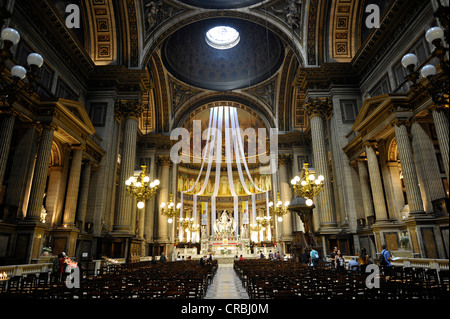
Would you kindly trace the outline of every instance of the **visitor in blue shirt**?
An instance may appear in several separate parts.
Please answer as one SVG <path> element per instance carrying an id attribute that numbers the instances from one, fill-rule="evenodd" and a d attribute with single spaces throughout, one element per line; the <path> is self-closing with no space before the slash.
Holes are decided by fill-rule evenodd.
<path id="1" fill-rule="evenodd" d="M 385 243 L 382 247 L 383 249 L 381 253 L 380 254 L 380 265 L 385 266 L 391 267 L 391 257 L 389 251 L 387 250 L 387 246 Z"/>
<path id="2" fill-rule="evenodd" d="M 348 264 L 348 269 L 350 270 L 357 271 L 359 268 L 359 263 L 356 261 L 354 257 L 352 257 Z"/>
<path id="3" fill-rule="evenodd" d="M 313 248 L 311 251 L 310 256 L 310 258 L 312 266 L 317 266 L 319 261 L 319 255 L 317 251 Z"/>

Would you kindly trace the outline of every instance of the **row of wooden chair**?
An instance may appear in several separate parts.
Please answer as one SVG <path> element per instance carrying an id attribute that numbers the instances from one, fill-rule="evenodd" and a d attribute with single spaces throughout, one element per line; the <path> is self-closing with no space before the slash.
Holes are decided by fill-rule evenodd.
<path id="1" fill-rule="evenodd" d="M 276 262 L 264 260 L 246 260 L 242 261 L 235 261 L 234 266 L 237 275 L 241 280 L 251 299 L 295 298 L 318 299 L 437 299 L 449 297 L 448 271 L 437 271 L 433 269 L 419 269 L 399 267 L 392 267 L 388 269 L 381 269 L 380 274 L 375 278 L 367 277 L 371 274 L 348 270 L 339 271 L 334 268 L 323 266 L 312 267 L 292 261 L 284 262 Z"/>
<path id="2" fill-rule="evenodd" d="M 46 275 L 48 280 L 44 280 L 44 275 L 35 276 L 29 275 L 25 277 L 11 278 L 5 291 L 0 291 L 0 297 L 32 298 L 43 299 L 132 299 L 179 298 L 203 298 L 210 283 L 217 270 L 217 260 L 202 266 L 195 261 L 184 261 L 182 262 L 150 263 L 146 262 L 133 264 L 115 265 L 106 266 L 95 276 L 89 276 L 81 278 L 79 287 L 68 288 L 64 278 L 59 274 Z"/>

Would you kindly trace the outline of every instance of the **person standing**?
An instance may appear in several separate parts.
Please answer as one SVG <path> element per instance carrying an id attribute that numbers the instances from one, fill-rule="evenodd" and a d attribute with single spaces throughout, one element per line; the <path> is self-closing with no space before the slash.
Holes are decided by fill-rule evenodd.
<path id="1" fill-rule="evenodd" d="M 382 270 L 386 276 L 389 276 L 390 275 L 391 265 L 391 256 L 388 250 L 387 251 L 387 246 L 385 243 L 382 247 L 383 249 L 380 254 L 379 259 L 380 265 Z"/>
<path id="2" fill-rule="evenodd" d="M 331 253 L 330 254 L 330 259 L 332 263 L 332 267 L 335 268 L 336 268 L 336 259 L 337 251 L 338 251 L 337 247 L 334 247 Z"/>
<path id="3" fill-rule="evenodd" d="M 387 250 L 387 246 L 385 243 L 382 247 L 383 249 L 381 253 L 380 254 L 380 264 L 381 266 L 385 266 L 390 267 L 391 265 L 391 257 L 389 251 Z"/>
<path id="4" fill-rule="evenodd" d="M 305 248 L 304 252 L 302 254 L 302 262 L 307 265 L 309 262 L 309 254 L 306 248 Z"/>
<path id="5" fill-rule="evenodd" d="M 359 263 L 361 272 L 364 273 L 365 273 L 366 268 L 370 261 L 365 248 L 362 248 L 360 252 L 359 259 Z"/>
<path id="6" fill-rule="evenodd" d="M 341 251 L 339 250 L 337 251 L 336 260 L 336 268 L 338 272 L 344 272 L 345 270 L 345 260 Z"/>
<path id="7" fill-rule="evenodd" d="M 310 253 L 310 257 L 311 265 L 313 266 L 317 266 L 319 261 L 319 255 L 317 251 L 313 248 L 312 249 Z"/>

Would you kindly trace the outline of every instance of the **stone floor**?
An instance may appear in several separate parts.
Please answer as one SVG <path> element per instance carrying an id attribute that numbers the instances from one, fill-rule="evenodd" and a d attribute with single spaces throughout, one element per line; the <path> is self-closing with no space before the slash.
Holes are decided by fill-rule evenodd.
<path id="1" fill-rule="evenodd" d="M 204 299 L 250 299 L 240 280 L 237 276 L 233 268 L 233 263 L 219 263 L 216 275 L 215 276 L 211 285 L 209 286 Z"/>

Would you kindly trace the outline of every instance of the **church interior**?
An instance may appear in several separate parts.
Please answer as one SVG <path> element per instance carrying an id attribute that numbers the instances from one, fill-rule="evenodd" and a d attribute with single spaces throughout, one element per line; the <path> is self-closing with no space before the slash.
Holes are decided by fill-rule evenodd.
<path id="1" fill-rule="evenodd" d="M 363 250 L 376 265 L 384 248 L 390 253 L 391 262 L 406 279 L 409 269 L 422 274 L 427 293 L 404 290 L 398 294 L 412 298 L 448 296 L 449 244 L 449 105 L 448 0 L 236 0 L 220 1 L 198 0 L 38 0 L 2 0 L 0 14 L 0 293 L 24 295 L 32 276 L 38 293 L 47 297 L 56 290 L 40 288 L 42 272 L 49 282 L 63 257 L 66 265 L 83 265 L 84 279 L 93 281 L 122 272 L 156 277 L 173 272 L 190 279 L 183 292 L 146 290 L 145 298 L 213 298 L 224 292 L 220 272 L 238 282 L 224 298 L 277 298 L 310 295 L 314 293 L 258 284 L 253 274 L 299 278 L 308 272 L 310 252 L 318 251 L 320 269 L 335 265 L 333 250 L 338 249 L 347 265 L 353 257 L 360 263 Z M 363 298 L 379 298 L 357 288 Z M 438 278 L 431 288 L 432 273 Z M 97 291 L 91 295 L 111 296 Z M 194 272 L 200 283 L 194 286 Z"/>

